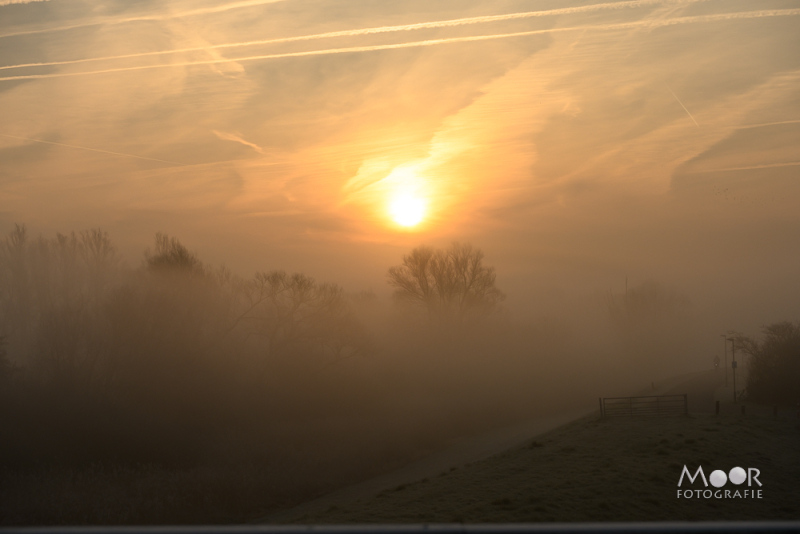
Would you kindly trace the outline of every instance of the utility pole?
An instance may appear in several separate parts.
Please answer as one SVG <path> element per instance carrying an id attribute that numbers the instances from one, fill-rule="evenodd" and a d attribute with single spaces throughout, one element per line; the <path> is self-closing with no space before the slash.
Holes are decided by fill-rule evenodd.
<path id="1" fill-rule="evenodd" d="M 724 360 L 725 376 L 725 387 L 729 386 L 728 385 L 728 379 L 727 356 L 727 338 L 725 334 L 722 334 L 721 337 L 723 337 Z"/>
<path id="2" fill-rule="evenodd" d="M 731 339 L 732 347 L 732 357 L 733 387 L 734 403 L 736 403 L 736 384 L 735 379 L 736 373 L 737 363 L 735 359 L 735 339 Z"/>

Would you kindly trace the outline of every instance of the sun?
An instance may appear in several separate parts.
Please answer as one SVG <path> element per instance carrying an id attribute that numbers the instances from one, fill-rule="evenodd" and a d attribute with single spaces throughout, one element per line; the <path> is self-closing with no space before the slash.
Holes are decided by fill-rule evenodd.
<path id="1" fill-rule="evenodd" d="M 412 227 L 417 225 L 423 220 L 425 213 L 425 203 L 421 198 L 409 193 L 400 193 L 393 198 L 389 207 L 389 211 L 394 221 L 398 224 L 405 227 Z"/>

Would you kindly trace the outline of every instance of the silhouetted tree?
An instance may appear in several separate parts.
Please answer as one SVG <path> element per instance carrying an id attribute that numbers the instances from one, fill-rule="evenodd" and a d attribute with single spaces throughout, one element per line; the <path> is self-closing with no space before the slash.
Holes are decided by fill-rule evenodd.
<path id="1" fill-rule="evenodd" d="M 171 272 L 171 273 L 198 274 L 203 272 L 203 266 L 201 261 L 183 245 L 180 242 L 177 238 L 171 238 L 166 234 L 159 232 L 155 238 L 155 249 L 153 253 L 148 249 L 145 253 L 145 264 L 150 271 L 162 273 Z"/>
<path id="2" fill-rule="evenodd" d="M 662 322 L 671 322 L 680 319 L 691 307 L 691 303 L 688 298 L 673 289 L 667 288 L 651 279 L 633 287 L 620 296 L 609 294 L 607 301 L 610 317 L 615 328 L 619 330 L 628 330 L 645 327 Z"/>
<path id="3" fill-rule="evenodd" d="M 0 336 L 0 385 L 4 385 L 6 381 L 10 378 L 14 370 L 14 367 L 8 359 L 7 356 L 5 336 Z"/>
<path id="4" fill-rule="evenodd" d="M 80 232 L 80 253 L 89 273 L 91 284 L 92 298 L 99 298 L 101 292 L 107 288 L 120 263 L 121 259 L 107 233 L 98 228 Z"/>
<path id="5" fill-rule="evenodd" d="M 394 296 L 398 301 L 411 303 L 427 311 L 429 319 L 460 320 L 470 317 L 487 315 L 497 310 L 505 295 L 495 285 L 496 276 L 494 268 L 483 266 L 484 253 L 468 244 L 454 242 L 448 249 L 436 249 L 425 246 L 417 247 L 408 255 L 404 255 L 402 265 L 391 267 L 388 272 L 389 284 L 395 288 Z"/>
<path id="6" fill-rule="evenodd" d="M 695 333 L 691 314 L 692 306 L 689 299 L 677 291 L 652 280 L 647 280 L 630 288 L 622 295 L 609 294 L 606 300 L 612 331 L 618 344 L 617 349 L 622 360 L 626 364 L 643 365 L 659 372 L 670 372 L 684 364 L 690 353 Z"/>
<path id="7" fill-rule="evenodd" d="M 266 352 L 272 356 L 304 349 L 320 349 L 333 355 L 336 359 L 365 352 L 370 348 L 368 337 L 350 308 L 340 286 L 333 284 L 317 283 L 314 279 L 300 273 L 289 275 L 284 271 L 258 272 L 252 280 L 242 286 L 242 311 L 236 316 L 232 329 L 241 323 L 247 332 L 260 338 L 266 342 Z"/>
<path id="8" fill-rule="evenodd" d="M 97 229 L 77 233 L 58 234 L 52 239 L 41 237 L 31 241 L 24 225 L 17 225 L 0 244 L 0 324 L 3 332 L 8 335 L 9 350 L 14 360 L 27 365 L 34 362 L 40 371 L 49 369 L 48 374 L 66 376 L 64 368 L 77 372 L 77 367 L 89 365 L 96 354 L 92 346 L 99 330 L 89 326 L 102 321 L 102 303 L 105 293 L 119 273 L 119 258 L 106 233 Z"/>
<path id="9" fill-rule="evenodd" d="M 800 323 L 778 322 L 763 327 L 763 339 L 759 341 L 741 334 L 732 335 L 737 350 L 750 356 L 748 367 L 747 394 L 750 399 L 759 402 L 792 405 L 800 400 Z"/>
<path id="10" fill-rule="evenodd" d="M 7 332 L 16 337 L 26 337 L 30 330 L 34 314 L 32 298 L 31 275 L 29 271 L 28 252 L 28 240 L 27 231 L 24 225 L 15 224 L 14 230 L 8 235 L 0 246 L 0 308 L 1 320 Z"/>

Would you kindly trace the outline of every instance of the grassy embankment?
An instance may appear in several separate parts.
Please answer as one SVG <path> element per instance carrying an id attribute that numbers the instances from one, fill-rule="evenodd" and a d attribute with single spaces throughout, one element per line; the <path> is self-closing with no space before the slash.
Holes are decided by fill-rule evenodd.
<path id="1" fill-rule="evenodd" d="M 383 492 L 368 499 L 332 507 L 325 512 L 297 518 L 296 522 L 319 523 L 496 522 L 706 520 L 771 520 L 800 518 L 800 502 L 797 484 L 800 476 L 800 420 L 788 413 L 775 417 L 759 415 L 693 415 L 673 418 L 601 419 L 593 415 L 547 433 L 521 448 Z M 694 471 L 701 464 L 707 477 L 713 469 L 728 471 L 735 466 L 759 468 L 762 485 L 762 499 L 677 499 L 677 484 L 684 464 Z M 724 488 L 744 489 L 729 482 Z M 699 480 L 693 487 L 702 488 Z"/>

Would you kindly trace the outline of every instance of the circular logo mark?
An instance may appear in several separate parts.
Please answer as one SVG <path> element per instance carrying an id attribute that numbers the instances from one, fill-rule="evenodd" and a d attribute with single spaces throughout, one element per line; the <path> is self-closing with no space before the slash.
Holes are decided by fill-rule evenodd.
<path id="1" fill-rule="evenodd" d="M 727 481 L 727 476 L 724 471 L 719 470 L 715 470 L 710 474 L 709 479 L 710 482 L 714 487 L 719 488 L 725 485 Z"/>
<path id="2" fill-rule="evenodd" d="M 746 480 L 747 476 L 746 472 L 743 468 L 739 467 L 735 467 L 729 471 L 729 478 L 730 482 L 737 485 L 742 484 Z"/>

